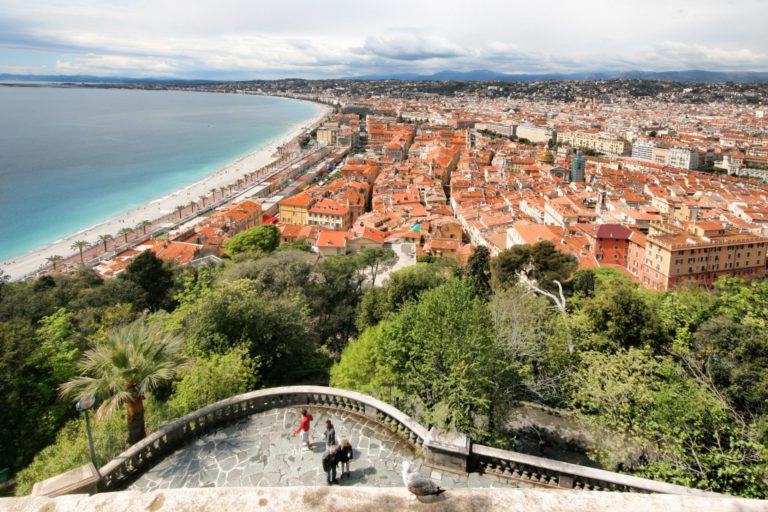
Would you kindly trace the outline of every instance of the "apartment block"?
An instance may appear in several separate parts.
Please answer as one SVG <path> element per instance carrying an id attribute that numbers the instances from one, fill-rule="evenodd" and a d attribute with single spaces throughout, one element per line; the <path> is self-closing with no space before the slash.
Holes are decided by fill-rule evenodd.
<path id="1" fill-rule="evenodd" d="M 766 249 L 768 245 L 768 238 L 742 232 L 728 227 L 722 222 L 706 221 L 698 224 L 691 224 L 687 229 L 663 223 L 652 223 L 646 241 L 646 245 L 641 283 L 645 287 L 662 291 L 692 281 L 700 285 L 710 285 L 723 275 L 745 278 L 764 277 L 766 270 Z"/>

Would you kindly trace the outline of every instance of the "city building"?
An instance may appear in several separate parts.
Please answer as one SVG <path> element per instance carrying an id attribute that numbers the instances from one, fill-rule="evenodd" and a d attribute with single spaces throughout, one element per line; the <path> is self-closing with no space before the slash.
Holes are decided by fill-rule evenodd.
<path id="1" fill-rule="evenodd" d="M 582 153 L 578 152 L 571 160 L 571 171 L 570 178 L 571 182 L 581 183 L 585 181 L 585 171 L 586 161 Z"/>
<path id="2" fill-rule="evenodd" d="M 747 233 L 730 228 L 721 222 L 707 221 L 696 224 L 692 224 L 686 229 L 664 223 L 652 223 L 647 237 L 641 279 L 644 286 L 656 290 L 663 291 L 690 281 L 700 285 L 711 285 L 720 277 L 724 275 L 735 277 L 752 278 L 764 277 L 766 270 L 766 247 L 768 247 L 768 238 Z"/>

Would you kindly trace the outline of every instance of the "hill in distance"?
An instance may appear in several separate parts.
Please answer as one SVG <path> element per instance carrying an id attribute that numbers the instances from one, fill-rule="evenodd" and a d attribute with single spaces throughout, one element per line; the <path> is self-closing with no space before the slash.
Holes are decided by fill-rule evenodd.
<path id="1" fill-rule="evenodd" d="M 504 74 L 489 70 L 458 71 L 446 70 L 429 75 L 410 73 L 394 73 L 341 78 L 351 80 L 401 80 L 424 81 L 474 81 L 525 82 L 579 80 L 610 80 L 615 79 L 654 80 L 678 82 L 700 82 L 709 83 L 738 82 L 743 83 L 768 81 L 768 72 L 720 72 L 700 70 L 665 71 L 661 72 L 639 71 L 626 71 L 618 72 L 608 71 L 565 73 L 523 74 Z M 176 83 L 199 84 L 234 82 L 233 80 L 209 80 L 174 78 L 149 78 L 109 77 L 85 75 L 27 75 L 0 73 L 0 82 L 44 82 L 106 84 L 135 83 Z"/>
<path id="2" fill-rule="evenodd" d="M 410 80 L 461 81 L 497 81 L 526 82 L 568 80 L 605 80 L 618 79 L 655 80 L 681 82 L 705 82 L 709 83 L 732 82 L 761 82 L 768 81 L 768 72 L 719 72 L 699 70 L 667 71 L 661 72 L 639 71 L 614 72 L 610 71 L 567 73 L 531 74 L 504 74 L 488 70 L 458 71 L 445 70 L 430 75 L 410 74 L 373 75 L 353 78 L 359 80 L 380 80 L 387 79 Z"/>

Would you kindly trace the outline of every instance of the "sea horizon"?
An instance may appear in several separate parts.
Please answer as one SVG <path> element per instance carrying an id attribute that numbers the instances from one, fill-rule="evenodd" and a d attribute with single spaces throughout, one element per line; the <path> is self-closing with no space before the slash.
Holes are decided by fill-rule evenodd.
<path id="1" fill-rule="evenodd" d="M 261 148 L 317 115 L 319 107 L 306 102 L 266 96 L 173 91 L 39 87 L 0 87 L 0 109 L 10 114 L 0 126 L 0 217 L 0 261 L 9 261 L 91 228 L 126 212 L 184 189 L 248 154 Z"/>

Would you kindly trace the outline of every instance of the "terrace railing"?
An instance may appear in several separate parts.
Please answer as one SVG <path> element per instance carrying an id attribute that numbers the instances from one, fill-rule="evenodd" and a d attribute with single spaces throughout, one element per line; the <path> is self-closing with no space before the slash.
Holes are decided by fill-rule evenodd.
<path id="1" fill-rule="evenodd" d="M 689 495 L 713 495 L 706 492 L 689 488 L 490 447 L 473 444 L 465 434 L 427 429 L 396 408 L 364 394 L 335 388 L 316 386 L 291 386 L 266 389 L 239 395 L 210 405 L 167 424 L 129 448 L 100 469 L 101 478 L 99 489 L 104 490 L 119 490 L 187 442 L 244 417 L 277 408 L 292 407 L 328 408 L 361 416 L 377 423 L 397 434 L 419 454 L 424 456 L 425 464 L 458 473 L 486 473 L 517 481 L 523 485 L 556 489 L 572 489 Z"/>

